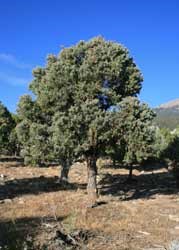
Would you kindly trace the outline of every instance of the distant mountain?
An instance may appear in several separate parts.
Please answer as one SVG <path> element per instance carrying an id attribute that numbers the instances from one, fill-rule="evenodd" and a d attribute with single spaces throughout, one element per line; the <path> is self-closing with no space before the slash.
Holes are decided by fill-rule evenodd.
<path id="1" fill-rule="evenodd" d="M 178 99 L 165 103 L 154 109 L 157 115 L 155 119 L 155 123 L 160 127 L 163 127 L 168 128 L 172 130 L 179 126 L 179 99 Z"/>
<path id="2" fill-rule="evenodd" d="M 159 106 L 158 109 L 179 109 L 179 99 L 175 99 L 175 100 L 170 101 Z"/>

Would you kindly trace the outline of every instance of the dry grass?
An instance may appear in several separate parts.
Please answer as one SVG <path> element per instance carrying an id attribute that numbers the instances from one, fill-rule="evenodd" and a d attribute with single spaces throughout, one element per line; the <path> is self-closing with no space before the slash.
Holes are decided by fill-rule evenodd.
<path id="1" fill-rule="evenodd" d="M 110 250 L 119 249 L 124 250 L 134 250 L 151 248 L 156 249 L 160 246 L 167 248 L 168 244 L 173 240 L 179 239 L 179 198 L 176 191 L 172 177 L 167 173 L 165 169 L 154 170 L 146 175 L 136 170 L 134 173 L 137 183 L 128 184 L 124 183 L 127 172 L 125 169 L 100 168 L 99 181 L 100 192 L 101 194 L 99 200 L 101 204 L 95 208 L 87 209 L 88 199 L 85 188 L 86 178 L 86 167 L 82 164 L 77 164 L 73 166 L 70 172 L 70 181 L 72 184 L 65 187 L 55 184 L 59 171 L 58 167 L 40 168 L 23 167 L 15 163 L 4 163 L 0 164 L 0 174 L 5 175 L 5 181 L 0 190 L 0 197 L 2 196 L 5 201 L 0 203 L 0 230 L 9 223 L 18 227 L 24 225 L 29 234 L 32 225 L 37 228 L 40 223 L 46 218 L 52 218 L 56 221 L 60 220 L 63 227 L 68 231 L 78 228 L 82 228 L 95 233 L 95 236 L 88 242 L 87 249 L 92 249 L 99 250 L 103 249 Z M 41 232 L 36 231 L 36 236 L 40 237 Z M 165 187 L 166 183 L 170 183 L 168 187 Z M 25 179 L 26 186 L 23 187 Z M 11 193 L 7 193 L 10 189 Z M 139 185 L 138 183 L 144 181 Z"/>

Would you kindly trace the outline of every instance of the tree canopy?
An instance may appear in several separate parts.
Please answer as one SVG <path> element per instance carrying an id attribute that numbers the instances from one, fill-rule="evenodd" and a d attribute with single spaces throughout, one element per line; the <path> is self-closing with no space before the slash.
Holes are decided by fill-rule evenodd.
<path id="1" fill-rule="evenodd" d="M 33 162 L 46 161 L 49 159 L 58 159 L 64 168 L 68 168 L 72 162 L 82 156 L 87 161 L 88 177 L 88 189 L 90 196 L 96 198 L 96 176 L 97 172 L 96 161 L 102 155 L 110 143 L 120 143 L 121 130 L 122 131 L 128 154 L 125 156 L 127 161 L 139 160 L 146 144 L 150 141 L 148 133 L 144 128 L 153 117 L 148 107 L 141 105 L 136 98 L 141 89 L 143 78 L 141 73 L 127 49 L 120 44 L 112 41 L 107 41 L 101 37 L 96 37 L 86 42 L 82 40 L 74 46 L 62 50 L 58 56 L 50 55 L 47 59 L 47 65 L 43 68 L 36 68 L 33 72 L 34 79 L 29 86 L 35 97 L 33 101 L 30 96 L 22 96 L 18 109 L 18 113 L 21 120 L 19 127 L 20 132 L 19 134 L 22 138 L 24 155 Z M 135 142 L 131 139 L 135 137 Z M 128 145 L 132 142 L 132 146 Z"/>

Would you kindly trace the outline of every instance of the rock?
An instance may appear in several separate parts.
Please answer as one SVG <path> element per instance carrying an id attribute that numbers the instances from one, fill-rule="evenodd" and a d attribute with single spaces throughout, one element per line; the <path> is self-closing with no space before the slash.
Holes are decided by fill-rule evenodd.
<path id="1" fill-rule="evenodd" d="M 2 174 L 0 174 L 0 185 L 4 185 L 5 181 L 5 179 L 8 177 L 6 175 Z"/>
<path id="2" fill-rule="evenodd" d="M 18 184 L 18 181 L 15 179 L 13 179 L 12 182 L 14 184 Z"/>
<path id="3" fill-rule="evenodd" d="M 154 244 L 153 247 L 142 249 L 145 250 L 166 250 L 166 248 L 164 246 L 156 244 Z"/>
<path id="4" fill-rule="evenodd" d="M 2 174 L 0 174 L 0 178 L 3 179 L 6 177 Z"/>
<path id="5" fill-rule="evenodd" d="M 138 233 L 145 235 L 150 235 L 150 233 L 148 232 L 142 231 L 138 231 Z"/>
<path id="6" fill-rule="evenodd" d="M 12 200 L 10 199 L 6 199 L 5 198 L 4 203 L 12 203 Z"/>
<path id="7" fill-rule="evenodd" d="M 179 222 L 179 217 L 175 216 L 177 215 L 171 215 L 170 213 L 169 218 L 170 220 L 174 221 Z"/>
<path id="8" fill-rule="evenodd" d="M 146 248 L 142 250 L 166 250 L 166 248 L 164 247 L 152 247 L 150 248 Z"/>
<path id="9" fill-rule="evenodd" d="M 23 199 L 21 197 L 18 202 L 20 203 L 18 204 L 24 204 L 25 203 Z"/>
<path id="10" fill-rule="evenodd" d="M 12 200 L 10 199 L 3 199 L 5 200 L 0 200 L 0 204 L 5 204 L 3 203 L 9 204 L 7 203 L 12 203 Z"/>
<path id="11" fill-rule="evenodd" d="M 179 250 L 179 240 L 175 240 L 169 243 L 169 247 L 168 250 Z"/>
<path id="12" fill-rule="evenodd" d="M 53 183 L 57 184 L 61 184 L 61 179 L 59 178 Z"/>

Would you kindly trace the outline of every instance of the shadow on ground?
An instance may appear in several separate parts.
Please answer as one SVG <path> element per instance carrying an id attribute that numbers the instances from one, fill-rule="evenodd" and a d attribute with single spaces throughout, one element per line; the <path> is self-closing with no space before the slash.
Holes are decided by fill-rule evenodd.
<path id="1" fill-rule="evenodd" d="M 14 156 L 0 156 L 0 162 L 18 162 L 23 163 L 24 159 L 23 161 L 23 158 Z"/>
<path id="2" fill-rule="evenodd" d="M 86 185 L 85 184 L 73 183 L 58 183 L 59 178 L 57 177 L 49 177 L 39 176 L 41 177 L 30 178 L 18 179 L 6 181 L 5 182 L 0 184 L 0 200 L 6 199 L 10 199 L 23 195 L 30 194 L 34 194 L 53 192 L 63 190 L 70 190 L 85 189 Z"/>
<path id="3" fill-rule="evenodd" d="M 44 217 L 43 218 L 37 217 L 34 217 L 30 218 L 23 218 L 17 219 L 14 221 L 1 221 L 0 219 L 0 249 L 16 250 L 27 249 L 29 250 L 34 249 L 33 244 L 33 239 L 36 235 L 40 229 L 40 226 L 44 223 L 54 223 L 54 218 Z M 55 223 L 59 223 L 66 217 L 60 217 L 55 220 Z"/>
<path id="4" fill-rule="evenodd" d="M 160 161 L 162 162 L 156 161 L 156 162 L 152 160 L 153 161 L 147 161 L 140 165 L 135 165 L 134 168 L 135 169 L 139 171 L 143 171 L 147 172 L 150 171 L 154 171 L 159 170 L 163 168 L 168 169 L 168 165 L 163 161 L 164 162 Z M 123 165 L 118 163 L 115 164 L 115 165 L 108 163 L 109 164 L 104 164 L 103 167 L 105 169 L 109 169 L 107 168 L 114 169 L 125 169 L 129 170 L 129 166 L 128 166 L 124 164 Z"/>
<path id="5" fill-rule="evenodd" d="M 66 250 L 64 249 L 72 250 L 87 249 L 86 245 L 89 240 L 95 237 L 96 233 L 95 231 L 91 230 L 73 228 L 73 223 L 69 221 L 70 230 L 65 228 L 63 221 L 69 216 L 55 218 L 53 217 L 43 217 L 21 218 L 17 219 L 14 221 L 0 221 L 0 249 L 7 250 L 58 250 Z"/>
<path id="6" fill-rule="evenodd" d="M 172 174 L 167 172 L 163 172 L 159 173 L 149 173 L 138 175 L 133 175 L 133 179 L 129 182 L 127 181 L 128 175 L 124 175 L 116 174 L 113 175 L 109 174 L 105 174 L 99 183 L 100 189 L 100 194 L 103 195 L 111 195 L 117 197 L 122 200 L 130 200 L 143 198 L 146 199 L 152 198 L 154 195 L 159 194 L 169 195 L 172 194 L 178 194 L 179 190 L 176 186 L 176 182 Z"/>

